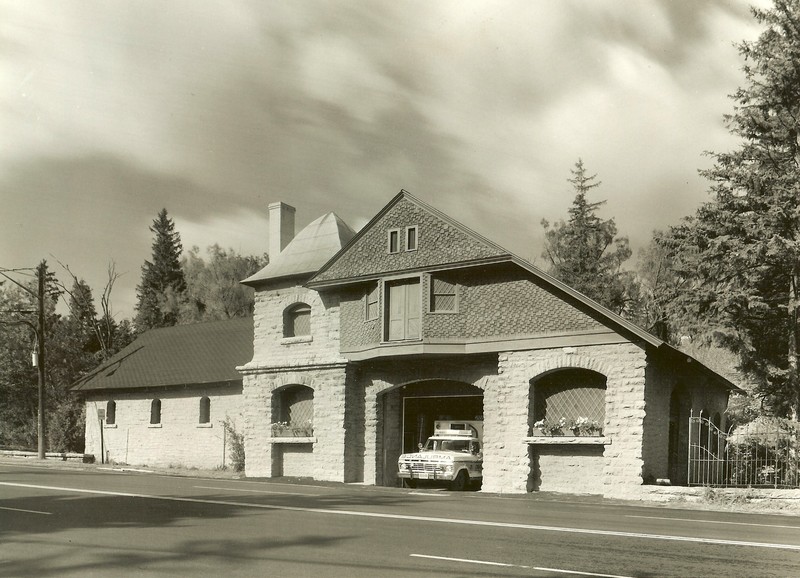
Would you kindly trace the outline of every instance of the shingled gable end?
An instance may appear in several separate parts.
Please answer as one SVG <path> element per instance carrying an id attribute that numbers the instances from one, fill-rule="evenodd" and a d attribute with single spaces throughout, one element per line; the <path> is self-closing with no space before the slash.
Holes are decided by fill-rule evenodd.
<path id="1" fill-rule="evenodd" d="M 270 265 L 242 282 L 255 288 L 252 350 L 236 367 L 243 380 L 239 400 L 249 476 L 303 476 L 322 480 L 398 486 L 397 459 L 431 434 L 436 419 L 484 419 L 483 490 L 492 492 L 561 491 L 633 496 L 649 481 L 669 477 L 676 485 L 686 481 L 688 417 L 690 411 L 723 416 L 729 393 L 735 386 L 706 367 L 403 190 L 356 233 L 332 212 L 318 219 L 293 236 L 294 209 L 280 202 L 270 206 L 270 225 L 279 244 L 270 254 Z M 536 436 L 532 425 L 543 418 L 555 422 L 561 418 L 597 421 L 600 434 L 581 438 Z M 159 435 L 169 444 L 166 422 Z"/>

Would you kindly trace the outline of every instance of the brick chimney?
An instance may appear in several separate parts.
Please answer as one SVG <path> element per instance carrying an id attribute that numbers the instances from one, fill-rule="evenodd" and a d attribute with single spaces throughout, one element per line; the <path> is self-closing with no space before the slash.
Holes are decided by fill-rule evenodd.
<path id="1" fill-rule="evenodd" d="M 269 255 L 271 260 L 275 258 L 291 241 L 294 237 L 295 233 L 295 208 L 282 202 L 269 203 Z"/>

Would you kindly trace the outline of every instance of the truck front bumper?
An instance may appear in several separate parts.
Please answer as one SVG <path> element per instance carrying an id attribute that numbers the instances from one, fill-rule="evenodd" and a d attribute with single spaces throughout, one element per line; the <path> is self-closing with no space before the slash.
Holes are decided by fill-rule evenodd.
<path id="1" fill-rule="evenodd" d="M 439 472 L 435 471 L 430 472 L 424 471 L 420 472 L 408 471 L 401 471 L 396 475 L 401 479 L 433 480 L 448 481 L 453 481 L 454 477 L 452 473 Z"/>

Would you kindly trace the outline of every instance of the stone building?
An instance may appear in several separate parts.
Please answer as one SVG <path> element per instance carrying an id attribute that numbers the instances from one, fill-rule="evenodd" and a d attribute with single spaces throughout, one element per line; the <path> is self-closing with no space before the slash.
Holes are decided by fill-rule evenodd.
<path id="1" fill-rule="evenodd" d="M 95 456 L 96 460 L 136 465 L 193 467 L 213 469 L 228 464 L 230 451 L 229 434 L 221 424 L 226 420 L 235 428 L 241 428 L 242 378 L 235 368 L 252 358 L 253 346 L 252 318 L 241 318 L 150 330 L 142 334 L 132 343 L 73 386 L 73 391 L 84 397 L 86 404 L 85 452 Z"/>
<path id="2" fill-rule="evenodd" d="M 243 282 L 256 290 L 254 318 L 152 330 L 74 387 L 87 398 L 86 451 L 128 464 L 217 467 L 225 464 L 227 443 L 221 421 L 228 418 L 245 436 L 246 474 L 251 477 L 302 476 L 323 480 L 397 486 L 397 458 L 431 435 L 436 419 L 483 419 L 484 491 L 515 493 L 539 490 L 630 495 L 647 483 L 669 478 L 674 485 L 686 483 L 689 414 L 703 412 L 721 426 L 733 384 L 689 356 L 601 306 L 403 190 L 357 233 L 332 212 L 319 218 L 295 235 L 294 208 L 282 203 L 270 204 L 269 265 Z M 584 423 L 584 435 L 570 435 L 572 422 Z M 542 435 L 538 425 L 558 430 L 561 435 Z M 101 429 L 97 409 L 105 410 L 107 419 Z"/>
<path id="3" fill-rule="evenodd" d="M 357 235 L 333 213 L 320 218 L 294 237 L 294 209 L 279 202 L 270 206 L 270 265 L 243 282 L 255 288 L 253 359 L 238 368 L 243 377 L 243 406 L 248 476 L 308 476 L 322 480 L 396 486 L 397 456 L 413 449 L 432 432 L 434 419 L 484 419 L 484 492 L 551 490 L 616 495 L 660 478 L 685 483 L 689 411 L 704 411 L 720 424 L 733 384 L 689 357 L 402 190 Z M 562 419 L 597 424 L 592 436 L 535 436 L 534 425 L 544 420 L 552 426 Z"/>

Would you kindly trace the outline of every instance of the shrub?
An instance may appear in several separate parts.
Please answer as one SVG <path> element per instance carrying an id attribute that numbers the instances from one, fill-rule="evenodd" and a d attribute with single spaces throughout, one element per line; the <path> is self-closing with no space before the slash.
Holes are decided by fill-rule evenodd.
<path id="1" fill-rule="evenodd" d="M 229 457 L 231 461 L 231 467 L 236 472 L 242 472 L 245 468 L 245 459 L 244 434 L 238 432 L 228 416 L 222 423 L 223 427 L 227 434 L 228 442 L 230 449 Z"/>

